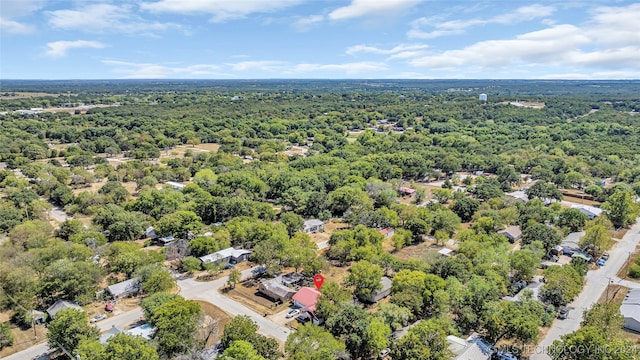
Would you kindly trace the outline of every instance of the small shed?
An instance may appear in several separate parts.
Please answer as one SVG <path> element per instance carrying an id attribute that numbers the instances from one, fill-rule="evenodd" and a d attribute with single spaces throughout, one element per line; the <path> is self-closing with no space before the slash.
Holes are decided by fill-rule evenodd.
<path id="1" fill-rule="evenodd" d="M 324 222 L 320 220 L 316 219 L 309 219 L 311 220 L 306 220 L 304 223 L 304 227 L 303 231 L 308 234 L 316 233 L 320 232 L 324 232 Z"/>
<path id="2" fill-rule="evenodd" d="M 374 292 L 369 300 L 369 302 L 373 303 L 377 302 L 391 294 L 392 282 L 388 277 L 383 277 L 381 278 L 382 288 Z"/>
<path id="3" fill-rule="evenodd" d="M 413 196 L 416 192 L 416 190 L 408 187 L 399 187 L 398 189 L 398 193 L 402 196 Z"/>
<path id="4" fill-rule="evenodd" d="M 383 238 L 388 238 L 393 236 L 395 233 L 395 229 L 391 227 L 387 227 L 389 228 L 386 228 L 378 231 L 385 237 Z"/>
<path id="5" fill-rule="evenodd" d="M 111 285 L 107 287 L 107 291 L 114 299 L 118 299 L 128 297 L 137 294 L 140 290 L 140 283 L 138 278 L 134 278 L 122 282 Z"/>
<path id="6" fill-rule="evenodd" d="M 513 243 L 520 239 L 522 236 L 522 232 L 520 226 L 510 226 L 505 229 L 497 233 L 504 235 L 509 241 L 509 242 Z"/>
<path id="7" fill-rule="evenodd" d="M 445 257 L 449 257 L 454 255 L 455 254 L 454 250 L 446 248 L 444 248 L 440 250 L 439 249 L 438 253 L 443 256 Z"/>
<path id="8" fill-rule="evenodd" d="M 175 190 L 181 190 L 185 188 L 186 186 L 185 184 L 177 183 L 179 182 L 168 181 L 166 184 L 170 186 Z"/>
<path id="9" fill-rule="evenodd" d="M 157 235 L 153 227 L 154 226 L 149 226 L 145 231 L 145 238 L 149 238 L 153 240 L 157 239 L 160 236 L 158 235 Z"/>
<path id="10" fill-rule="evenodd" d="M 171 244 L 176 240 L 175 237 L 171 236 L 168 236 L 164 237 L 157 237 L 155 241 L 157 245 L 162 246 L 167 246 Z"/>
<path id="11" fill-rule="evenodd" d="M 46 311 L 49 316 L 49 318 L 53 320 L 55 318 L 55 314 L 60 311 L 66 309 L 75 309 L 80 311 L 84 311 L 80 306 L 75 303 L 72 302 L 67 300 L 58 300 L 46 310 Z"/>

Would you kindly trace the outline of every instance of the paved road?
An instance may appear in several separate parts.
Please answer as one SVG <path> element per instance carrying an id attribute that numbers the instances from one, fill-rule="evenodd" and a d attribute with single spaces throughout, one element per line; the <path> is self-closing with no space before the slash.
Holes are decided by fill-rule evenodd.
<path id="1" fill-rule="evenodd" d="M 224 277 L 215 281 L 207 282 L 198 282 L 191 278 L 178 280 L 178 286 L 181 288 L 179 294 L 185 298 L 195 300 L 201 300 L 209 302 L 217 306 L 231 315 L 248 315 L 259 325 L 260 331 L 265 335 L 270 336 L 284 343 L 291 332 L 289 329 L 274 322 L 239 303 L 219 293 L 218 289 L 226 285 L 227 277 Z M 251 277 L 251 268 L 242 272 L 242 280 Z"/>
<path id="2" fill-rule="evenodd" d="M 564 320 L 555 320 L 548 332 L 545 338 L 541 340 L 536 351 L 531 357 L 532 360 L 547 360 L 551 358 L 545 353 L 548 348 L 555 340 L 559 340 L 561 336 L 575 331 L 579 328 L 583 313 L 591 307 L 602 295 L 610 282 L 636 288 L 640 288 L 640 284 L 619 279 L 616 275 L 620 269 L 625 265 L 628 260 L 629 254 L 633 252 L 640 240 L 640 218 L 638 218 L 636 223 L 626 234 L 616 247 L 609 252 L 610 257 L 605 266 L 599 269 L 589 271 L 586 276 L 586 283 L 581 293 L 576 300 L 568 305 L 572 310 L 569 314 L 569 318 Z"/>
<path id="3" fill-rule="evenodd" d="M 101 332 L 107 331 L 113 326 L 123 327 L 125 328 L 136 322 L 140 318 L 144 315 L 141 308 L 137 308 L 135 309 L 107 319 L 95 324 Z M 48 359 L 49 347 L 47 342 L 44 342 L 4 358 L 6 360 L 16 360 L 39 359 Z"/>

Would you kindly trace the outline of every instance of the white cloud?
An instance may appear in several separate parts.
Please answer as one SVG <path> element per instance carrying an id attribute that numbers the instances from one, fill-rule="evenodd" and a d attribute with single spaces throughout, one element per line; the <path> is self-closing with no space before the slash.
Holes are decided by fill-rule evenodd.
<path id="1" fill-rule="evenodd" d="M 97 49 L 102 48 L 108 46 L 100 42 L 95 41 L 77 40 L 74 41 L 59 41 L 47 43 L 47 48 L 45 54 L 52 57 L 64 57 L 70 49 L 85 48 L 93 48 Z"/>
<path id="2" fill-rule="evenodd" d="M 229 77 L 229 74 L 222 73 L 219 66 L 211 64 L 199 64 L 186 66 L 182 67 L 178 66 L 168 66 L 159 64 L 147 63 L 141 63 L 127 62 L 115 60 L 105 60 L 101 63 L 115 67 L 113 71 L 118 74 L 123 74 L 122 78 L 142 79 L 140 78 L 153 79 L 166 78 L 174 76 L 177 77 Z"/>
<path id="3" fill-rule="evenodd" d="M 547 6 L 535 4 L 534 5 L 524 6 L 519 8 L 512 12 L 502 14 L 486 19 L 481 19 L 477 18 L 473 19 L 444 21 L 436 17 L 425 18 L 425 17 L 417 19 L 412 22 L 412 29 L 408 31 L 407 35 L 409 38 L 430 39 L 444 36 L 462 34 L 469 28 L 476 26 L 491 24 L 499 24 L 506 25 L 533 20 L 546 17 L 554 13 L 556 9 L 552 6 Z M 427 31 L 422 28 L 431 26 L 433 30 Z"/>
<path id="4" fill-rule="evenodd" d="M 287 66 L 287 62 L 279 61 L 272 61 L 269 60 L 265 61 L 246 61 L 235 63 L 226 63 L 234 71 L 270 71 L 268 72 L 283 70 Z"/>
<path id="5" fill-rule="evenodd" d="M 52 27 L 67 30 L 78 30 L 96 33 L 109 32 L 136 33 L 141 33 L 152 34 L 153 32 L 162 31 L 169 29 L 180 29 L 180 25 L 169 23 L 150 22 L 134 14 L 134 8 L 130 5 L 92 4 L 81 8 L 51 11 L 46 13 L 48 17 L 48 22 Z"/>
<path id="6" fill-rule="evenodd" d="M 376 47 L 364 45 L 356 45 L 351 47 L 347 49 L 346 53 L 350 55 L 354 55 L 360 53 L 369 53 L 385 55 L 395 54 L 404 52 L 424 49 L 428 47 L 428 45 L 422 44 L 401 44 L 390 49 L 381 49 Z"/>
<path id="7" fill-rule="evenodd" d="M 339 72 L 350 75 L 369 72 L 386 70 L 387 66 L 383 63 L 369 62 L 352 62 L 354 63 L 332 64 L 313 64 L 309 63 L 303 64 L 299 64 L 293 67 L 293 72 L 300 73 L 317 72 L 322 71 Z"/>
<path id="8" fill-rule="evenodd" d="M 379 15 L 387 15 L 391 13 L 403 11 L 418 4 L 425 0 L 351 0 L 351 4 L 334 10 L 327 17 L 332 20 L 345 20 L 364 16 L 372 14 Z"/>
<path id="9" fill-rule="evenodd" d="M 293 23 L 293 27 L 299 31 L 303 31 L 307 30 L 312 26 L 323 21 L 324 20 L 324 16 L 320 15 L 313 15 L 305 17 L 299 19 L 295 22 Z"/>
<path id="10" fill-rule="evenodd" d="M 27 16 L 43 7 L 45 4 L 45 0 L 2 0 L 0 15 L 0 31 L 4 34 L 24 34 L 33 32 L 36 30 L 35 26 L 25 23 L 16 21 L 16 19 Z"/>
<path id="11" fill-rule="evenodd" d="M 31 26 L 32 25 L 22 23 L 15 21 L 3 18 L 0 17 L 0 29 L 2 33 L 11 34 L 24 34 L 31 33 L 35 31 L 35 27 Z"/>
<path id="12" fill-rule="evenodd" d="M 197 0 L 161 0 L 156 2 L 145 2 L 140 5 L 142 9 L 154 12 L 163 12 L 189 14 L 205 13 L 213 15 L 211 20 L 215 22 L 220 22 L 231 19 L 242 18 L 253 13 L 266 13 L 275 11 L 296 5 L 302 2 L 302 0 Z"/>

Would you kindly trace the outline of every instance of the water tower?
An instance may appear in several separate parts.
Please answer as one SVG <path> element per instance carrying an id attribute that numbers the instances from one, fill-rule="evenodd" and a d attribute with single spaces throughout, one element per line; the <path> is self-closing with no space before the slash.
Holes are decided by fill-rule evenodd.
<path id="1" fill-rule="evenodd" d="M 487 94 L 482 93 L 484 94 L 479 94 L 479 100 L 485 102 L 487 101 Z"/>

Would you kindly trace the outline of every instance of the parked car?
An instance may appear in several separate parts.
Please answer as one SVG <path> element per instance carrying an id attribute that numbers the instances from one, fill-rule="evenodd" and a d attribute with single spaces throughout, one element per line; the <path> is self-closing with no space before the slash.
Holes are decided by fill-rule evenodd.
<path id="1" fill-rule="evenodd" d="M 97 322 L 106 318 L 107 318 L 107 315 L 105 314 L 99 314 L 91 319 L 90 322 L 93 323 Z"/>
<path id="2" fill-rule="evenodd" d="M 609 259 L 610 256 L 608 252 L 607 254 L 606 252 L 600 257 L 605 260 L 605 261 Z"/>
<path id="3" fill-rule="evenodd" d="M 303 314 L 295 318 L 299 323 L 303 324 L 309 322 L 311 320 L 309 316 L 305 314 Z"/>
<path id="4" fill-rule="evenodd" d="M 286 314 L 286 318 L 290 318 L 298 316 L 300 314 L 300 310 L 298 309 L 293 309 Z"/>
<path id="5" fill-rule="evenodd" d="M 606 260 L 601 258 L 601 259 L 598 260 L 597 265 L 600 266 L 604 266 L 606 262 Z"/>
<path id="6" fill-rule="evenodd" d="M 390 351 L 391 350 L 387 348 L 382 350 L 381 350 L 379 354 L 379 359 L 383 359 L 387 357 L 389 355 Z"/>
<path id="7" fill-rule="evenodd" d="M 569 314 L 570 309 L 569 308 L 565 306 L 561 306 L 559 309 L 558 315 L 558 319 L 567 319 Z"/>
<path id="8" fill-rule="evenodd" d="M 493 353 L 491 358 L 494 360 L 517 360 L 517 357 L 514 355 L 510 353 L 506 352 L 496 352 L 494 353 Z"/>
<path id="9" fill-rule="evenodd" d="M 113 302 L 109 302 L 105 304 L 105 311 L 112 312 L 114 308 L 114 304 Z"/>
<path id="10" fill-rule="evenodd" d="M 232 263 L 228 263 L 225 265 L 225 269 L 233 269 L 235 266 L 236 265 Z"/>

